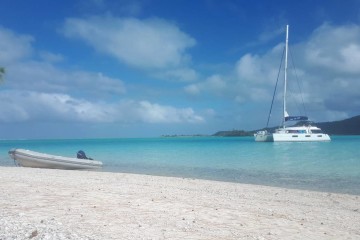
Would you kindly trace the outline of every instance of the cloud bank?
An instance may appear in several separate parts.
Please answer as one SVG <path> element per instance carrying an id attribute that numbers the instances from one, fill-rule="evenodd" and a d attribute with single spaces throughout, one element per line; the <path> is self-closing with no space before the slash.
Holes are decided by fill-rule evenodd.
<path id="1" fill-rule="evenodd" d="M 95 16 L 87 18 L 67 18 L 61 32 L 68 37 L 82 40 L 98 52 L 115 58 L 120 62 L 136 68 L 154 72 L 158 75 L 165 77 L 169 76 L 178 79 L 193 80 L 195 76 L 194 70 L 188 68 L 187 65 L 191 60 L 191 56 L 187 54 L 186 50 L 196 45 L 196 40 L 180 30 L 176 25 L 164 20 L 157 18 L 153 18 L 142 20 L 134 18 L 118 18 L 110 16 Z"/>
<path id="2" fill-rule="evenodd" d="M 127 93 L 125 81 L 107 76 L 105 74 L 80 70 L 66 70 L 59 68 L 56 64 L 64 59 L 60 54 L 41 51 L 37 52 L 33 47 L 34 37 L 19 34 L 4 28 L 0 28 L 0 58 L 0 66 L 6 66 L 6 80 L 0 95 L 0 107 L 2 111 L 0 122 L 52 121 L 59 122 L 81 122 L 104 123 L 127 123 L 131 122 L 152 123 L 198 123 L 205 120 L 191 108 L 180 108 L 151 102 L 147 100 L 133 100 L 129 97 L 125 97 Z M 163 64 L 172 64 L 172 58 L 167 55 L 172 54 L 180 61 L 181 55 L 181 46 L 175 46 L 175 48 L 162 56 L 155 66 L 159 66 Z M 13 49 L 13 51 L 6 50 Z"/>

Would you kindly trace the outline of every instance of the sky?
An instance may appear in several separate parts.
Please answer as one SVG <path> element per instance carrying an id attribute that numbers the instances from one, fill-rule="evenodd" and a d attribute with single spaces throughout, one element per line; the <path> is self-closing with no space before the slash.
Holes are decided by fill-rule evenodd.
<path id="1" fill-rule="evenodd" d="M 224 130 L 253 130 L 265 127 L 276 83 L 279 75 L 279 81 L 275 97 L 270 126 L 278 126 L 281 122 L 281 106 L 283 73 L 281 61 L 285 42 L 285 27 L 289 25 L 288 111 L 290 115 L 307 114 L 314 122 L 337 121 L 360 114 L 360 1 L 320 0 L 287 1 L 205 0 L 80 0 L 44 1 L 4 0 L 0 5 L 0 67 L 4 67 L 6 72 L 0 85 L 0 139 L 89 138 L 156 137 L 163 135 L 211 134 Z"/>

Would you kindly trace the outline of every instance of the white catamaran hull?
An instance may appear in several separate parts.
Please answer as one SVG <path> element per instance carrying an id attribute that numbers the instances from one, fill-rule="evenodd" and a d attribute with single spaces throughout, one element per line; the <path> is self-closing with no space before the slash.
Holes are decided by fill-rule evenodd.
<path id="1" fill-rule="evenodd" d="M 28 150 L 22 149 L 13 149 L 9 151 L 9 156 L 14 160 L 21 166 L 25 167 L 40 168 L 63 169 L 71 170 L 90 169 L 98 169 L 102 168 L 102 162 L 93 160 L 73 158 L 58 156 L 36 152 Z"/>
<path id="2" fill-rule="evenodd" d="M 256 133 L 258 134 L 254 134 L 255 140 L 257 142 L 312 142 L 316 142 L 331 141 L 331 140 L 328 134 L 287 134 L 289 133 L 283 134 L 279 133 L 267 134 L 260 134 Z"/>
<path id="3" fill-rule="evenodd" d="M 279 133 L 273 133 L 273 141 L 276 142 L 312 142 L 316 141 L 320 142 L 327 141 L 331 141 L 331 140 L 328 134 L 299 134 Z"/>
<path id="4" fill-rule="evenodd" d="M 254 134 L 255 140 L 257 142 L 273 142 L 273 136 L 272 134 L 267 132 L 268 131 L 260 131 Z"/>
<path id="5" fill-rule="evenodd" d="M 321 132 L 320 128 L 313 126 L 298 126 L 296 127 L 286 127 L 277 129 L 275 133 L 270 133 L 266 131 L 260 131 L 254 134 L 255 141 L 260 142 L 316 142 L 331 141 L 330 137 L 328 134 Z"/>

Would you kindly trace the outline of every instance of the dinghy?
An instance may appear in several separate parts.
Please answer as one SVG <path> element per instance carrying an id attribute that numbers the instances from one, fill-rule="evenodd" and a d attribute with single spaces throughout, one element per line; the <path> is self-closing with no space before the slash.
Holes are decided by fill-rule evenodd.
<path id="1" fill-rule="evenodd" d="M 63 169 L 70 170 L 93 169 L 98 169 L 102 168 L 102 162 L 88 159 L 73 158 L 53 155 L 22 149 L 11 149 L 8 153 L 11 158 L 18 163 L 18 165 L 25 167 L 40 168 Z"/>

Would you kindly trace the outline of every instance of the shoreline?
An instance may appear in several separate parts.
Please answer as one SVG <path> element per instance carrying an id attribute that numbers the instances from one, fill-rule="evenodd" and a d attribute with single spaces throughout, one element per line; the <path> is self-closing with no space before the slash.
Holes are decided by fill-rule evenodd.
<path id="1" fill-rule="evenodd" d="M 230 183 L 235 183 L 251 185 L 256 185 L 268 187 L 273 187 L 298 190 L 321 192 L 326 192 L 336 194 L 346 194 L 360 196 L 360 178 L 342 178 L 340 177 L 332 178 L 324 176 L 319 177 L 314 175 L 307 175 L 303 176 L 287 174 L 288 173 L 265 172 L 261 171 L 255 172 L 251 172 L 234 170 L 218 169 L 191 167 L 184 167 L 178 168 L 172 167 L 150 166 L 143 166 L 143 168 L 123 165 L 115 168 L 109 168 L 106 165 L 101 169 L 96 172 L 133 174 L 138 175 L 146 175 L 163 177 L 196 179 L 200 180 Z M 21 165 L 9 164 L 7 165 L 0 165 L 0 167 L 21 167 Z"/>
<path id="2" fill-rule="evenodd" d="M 136 167 L 136 169 L 124 166 L 114 169 L 109 169 L 105 166 L 102 171 L 106 172 L 135 174 L 165 177 L 185 178 L 230 183 L 234 183 L 254 185 L 292 189 L 309 191 L 324 192 L 355 195 L 360 196 L 360 178 L 348 178 L 310 175 L 310 174 L 301 176 L 297 174 L 279 173 L 275 172 L 253 171 L 252 172 L 237 170 L 204 168 L 194 167 L 185 167 L 177 168 L 156 166 L 145 166 L 144 168 Z"/>
<path id="3" fill-rule="evenodd" d="M 360 239 L 360 196 L 354 195 L 289 189 L 237 183 L 183 178 L 154 176 L 125 173 L 78 171 L 9 167 L 0 167 L 0 188 L 1 194 L 0 203 L 2 207 L 0 211 L 0 239 L 172 239 Z"/>

